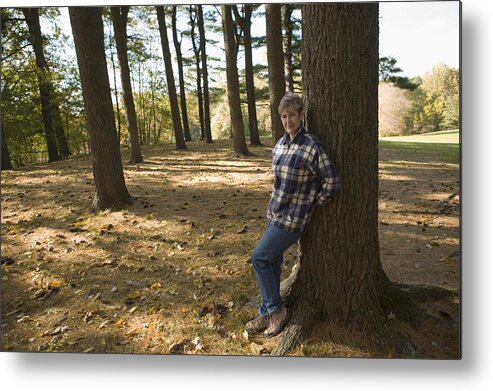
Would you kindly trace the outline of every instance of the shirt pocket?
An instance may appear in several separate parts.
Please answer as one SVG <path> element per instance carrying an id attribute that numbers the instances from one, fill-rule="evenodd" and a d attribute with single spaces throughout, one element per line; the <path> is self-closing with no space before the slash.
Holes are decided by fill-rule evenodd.
<path id="1" fill-rule="evenodd" d="M 292 185 L 294 186 L 294 191 L 304 192 L 306 191 L 306 187 L 313 178 L 313 175 L 309 167 L 309 162 L 304 158 L 298 155 L 292 162 L 290 169 L 291 174 L 290 176 L 293 181 Z"/>

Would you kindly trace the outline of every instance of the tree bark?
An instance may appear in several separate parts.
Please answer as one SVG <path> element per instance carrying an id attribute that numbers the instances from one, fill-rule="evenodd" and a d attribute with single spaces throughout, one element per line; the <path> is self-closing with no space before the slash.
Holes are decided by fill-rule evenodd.
<path id="1" fill-rule="evenodd" d="M 250 155 L 246 144 L 241 107 L 238 71 L 237 66 L 237 54 L 235 38 L 235 27 L 233 22 L 231 5 L 221 5 L 222 20 L 223 26 L 224 38 L 226 57 L 226 67 L 228 95 L 231 123 L 233 134 L 234 153 L 238 156 L 246 156 Z"/>
<path id="2" fill-rule="evenodd" d="M 116 108 L 117 129 L 119 144 L 121 140 L 121 120 L 119 102 L 117 83 L 117 78 L 116 65 L 114 59 L 114 55 L 111 37 L 109 38 L 110 54 L 110 58 L 113 71 L 113 80 L 115 88 L 114 91 L 115 100 Z"/>
<path id="3" fill-rule="evenodd" d="M 12 167 L 9 153 L 6 140 L 5 134 L 5 130 L 3 125 L 3 121 L 4 120 L 0 119 L 0 126 L 1 148 L 1 163 L 0 170 L 8 170 L 12 169 Z"/>
<path id="4" fill-rule="evenodd" d="M 288 91 L 294 92 L 294 77 L 292 43 L 293 36 L 291 16 L 293 11 L 293 6 L 287 3 L 284 7 L 284 28 L 286 33 L 285 38 L 285 52 L 284 50 L 286 73 L 286 84 Z"/>
<path id="5" fill-rule="evenodd" d="M 245 63 L 245 72 L 249 123 L 250 145 L 253 146 L 258 146 L 262 145 L 260 141 L 258 127 L 256 109 L 254 78 L 253 63 L 251 29 L 251 18 L 253 11 L 252 5 L 244 5 L 244 17 L 240 16 L 236 4 L 233 8 L 238 25 L 240 26 L 244 33 Z"/>
<path id="6" fill-rule="evenodd" d="M 198 24 L 200 40 L 200 51 L 202 67 L 203 89 L 204 125 L 204 134 L 206 143 L 212 143 L 211 125 L 210 110 L 209 90 L 208 83 L 208 68 L 207 64 L 206 43 L 203 12 L 202 5 L 198 5 Z"/>
<path id="7" fill-rule="evenodd" d="M 269 78 L 269 90 L 270 106 L 272 126 L 272 137 L 275 142 L 283 136 L 285 132 L 278 111 L 278 106 L 285 93 L 284 62 L 282 39 L 281 8 L 281 4 L 266 4 L 266 25 L 267 47 L 268 70 Z"/>
<path id="8" fill-rule="evenodd" d="M 127 5 L 123 7 L 111 7 L 111 13 L 115 34 L 115 38 L 117 49 L 117 53 L 119 62 L 125 109 L 130 141 L 130 159 L 129 163 L 134 164 L 143 162 L 142 154 L 139 140 L 139 136 L 137 124 L 137 119 L 132 89 L 127 51 L 128 51 L 127 38 L 127 24 L 129 8 Z"/>
<path id="9" fill-rule="evenodd" d="M 178 150 L 183 149 L 187 149 L 184 139 L 176 90 L 173 72 L 171 54 L 169 46 L 165 16 L 165 11 L 163 6 L 156 6 L 157 15 L 161 39 L 161 41 L 165 66 L 169 97 L 170 102 L 173 126 L 175 135 L 176 147 Z"/>
<path id="10" fill-rule="evenodd" d="M 86 116 L 86 122 L 92 156 L 92 163 L 95 186 L 95 192 L 91 210 L 95 211 L 107 209 L 118 210 L 131 203 L 132 199 L 126 188 L 111 98 L 111 94 L 105 54 L 103 24 L 101 16 L 101 9 L 96 7 L 69 7 L 69 12 L 81 82 Z"/>
<path id="11" fill-rule="evenodd" d="M 319 138 L 337 167 L 341 178 L 341 191 L 326 205 L 317 209 L 309 227 L 300 239 L 300 268 L 286 299 L 291 311 L 291 320 L 283 332 L 281 343 L 271 354 L 277 355 L 284 354 L 309 335 L 316 321 L 330 320 L 366 330 L 384 351 L 411 356 L 415 350 L 410 341 L 389 326 L 388 317 L 391 313 L 406 321 L 418 319 L 422 314 L 413 302 L 386 277 L 380 261 L 378 231 L 378 4 L 329 3 L 303 6 L 303 95 L 306 103 L 305 112 L 308 129 Z"/>
<path id="12" fill-rule="evenodd" d="M 200 48 L 201 47 L 197 46 L 196 39 L 195 29 L 197 21 L 197 16 L 194 17 L 193 12 L 193 6 L 189 6 L 190 21 L 191 29 L 191 36 L 192 46 L 195 58 L 196 72 L 196 87 L 198 102 L 199 115 L 199 119 L 201 130 L 201 138 L 202 140 L 206 139 L 205 130 L 204 113 L 204 109 L 202 89 L 202 78 L 200 66 Z"/>
<path id="13" fill-rule="evenodd" d="M 183 121 L 183 128 L 185 141 L 191 141 L 191 138 L 189 125 L 187 109 L 186 96 L 184 80 L 183 59 L 181 49 L 181 42 L 178 38 L 178 33 L 177 29 L 176 18 L 177 6 L 173 6 L 172 11 L 172 26 L 173 40 L 176 53 L 178 66 L 179 76 L 180 100 L 182 117 Z"/>
<path id="14" fill-rule="evenodd" d="M 40 92 L 43 120 L 47 145 L 49 162 L 51 162 L 68 157 L 70 153 L 67 139 L 65 134 L 58 104 L 56 103 L 55 90 L 52 83 L 50 71 L 44 55 L 43 42 L 39 18 L 39 8 L 22 8 L 28 27 L 30 40 L 35 54 L 37 69 L 37 74 Z"/>

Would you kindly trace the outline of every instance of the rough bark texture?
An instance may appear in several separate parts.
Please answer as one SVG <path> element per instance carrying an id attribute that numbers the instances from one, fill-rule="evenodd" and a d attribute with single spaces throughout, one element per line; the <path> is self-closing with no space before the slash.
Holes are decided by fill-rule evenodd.
<path id="1" fill-rule="evenodd" d="M 55 90 L 51 81 L 51 77 L 48 65 L 46 61 L 43 49 L 43 41 L 39 18 L 39 8 L 22 8 L 28 27 L 30 40 L 35 54 L 37 69 L 37 74 L 40 92 L 42 110 L 42 114 L 47 144 L 49 162 L 55 161 L 69 156 L 69 150 L 67 138 L 64 131 L 60 111 L 55 96 Z"/>
<path id="2" fill-rule="evenodd" d="M 127 52 L 128 50 L 126 29 L 129 9 L 129 7 L 111 7 L 111 15 L 114 27 L 117 52 L 120 68 L 120 72 L 123 92 L 125 109 L 128 127 L 130 142 L 130 163 L 134 164 L 143 162 L 139 139 L 137 123 L 137 119 L 133 96 Z"/>
<path id="3" fill-rule="evenodd" d="M 300 268 L 285 301 L 291 306 L 292 318 L 283 335 L 282 341 L 272 354 L 284 354 L 310 332 L 315 320 L 329 320 L 365 329 L 383 349 L 407 355 L 413 354 L 414 348 L 408 340 L 391 328 L 387 317 L 391 313 L 406 321 L 413 321 L 421 316 L 413 302 L 387 279 L 380 261 L 378 231 L 378 4 L 354 4 L 331 3 L 303 6 L 303 33 L 304 37 L 303 66 L 303 92 L 307 125 L 310 132 L 319 137 L 338 169 L 342 185 L 341 191 L 326 205 L 316 210 L 311 224 L 300 240 Z"/>
<path id="4" fill-rule="evenodd" d="M 253 63 L 251 29 L 251 19 L 253 11 L 253 7 L 250 5 L 244 5 L 244 17 L 241 17 L 237 9 L 237 6 L 232 6 L 235 13 L 236 21 L 244 33 L 243 42 L 244 40 L 245 56 L 245 73 L 247 97 L 249 124 L 250 145 L 254 146 L 258 146 L 262 145 L 260 141 L 258 127 L 256 109 Z"/>
<path id="5" fill-rule="evenodd" d="M 185 141 L 191 141 L 190 129 L 189 126 L 186 98 L 183 67 L 183 61 L 181 49 L 181 42 L 178 38 L 178 35 L 176 19 L 177 6 L 173 6 L 172 11 L 172 25 L 173 39 L 177 60 L 179 75 L 180 100 L 182 117 L 183 121 L 183 129 L 184 133 Z"/>
<path id="6" fill-rule="evenodd" d="M 269 90 L 270 106 L 272 126 L 272 135 L 275 142 L 284 135 L 284 129 L 278 111 L 278 107 L 281 100 L 285 93 L 284 62 L 282 39 L 281 8 L 281 4 L 266 4 L 266 25 L 267 47 L 268 70 L 269 76 Z"/>
<path id="7" fill-rule="evenodd" d="M 204 23 L 203 10 L 201 5 L 197 5 L 198 13 L 198 23 L 200 39 L 200 50 L 202 67 L 203 87 L 204 85 L 203 98 L 204 128 L 204 136 L 207 143 L 212 143 L 211 125 L 209 93 L 208 80 L 207 53 L 206 55 L 206 41 Z"/>
<path id="8" fill-rule="evenodd" d="M 86 116 L 86 122 L 92 156 L 92 163 L 95 187 L 95 192 L 92 207 L 93 211 L 108 209 L 117 210 L 132 202 L 132 198 L 128 192 L 125 183 L 120 153 L 111 98 L 110 86 L 105 55 L 103 25 L 101 15 L 101 9 L 96 7 L 69 7 L 69 11 L 81 82 Z"/>
<path id="9" fill-rule="evenodd" d="M 165 16 L 165 11 L 163 6 L 156 6 L 157 15 L 161 39 L 162 48 L 166 74 L 166 78 L 168 87 L 168 91 L 171 109 L 172 119 L 176 142 L 176 147 L 178 150 L 182 149 L 186 149 L 183 132 L 175 84 L 173 72 L 171 54 L 169 46 Z"/>
<path id="10" fill-rule="evenodd" d="M 250 154 L 246 145 L 241 107 L 240 98 L 239 82 L 237 64 L 237 55 L 235 37 L 235 28 L 232 15 L 231 5 L 221 5 L 222 19 L 223 24 L 226 59 L 226 67 L 229 105 L 231 122 L 233 133 L 234 154 L 238 156 L 245 156 Z"/>

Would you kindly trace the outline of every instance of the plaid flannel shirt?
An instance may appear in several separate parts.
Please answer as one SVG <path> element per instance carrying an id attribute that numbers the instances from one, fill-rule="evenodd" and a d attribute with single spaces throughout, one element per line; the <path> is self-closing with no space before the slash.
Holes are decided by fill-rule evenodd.
<path id="1" fill-rule="evenodd" d="M 310 220 L 315 206 L 324 204 L 340 187 L 340 181 L 335 166 L 329 159 L 320 141 L 306 130 L 303 124 L 292 142 L 288 133 L 277 142 L 272 152 L 273 158 L 272 163 L 274 178 L 272 193 L 267 212 L 268 223 L 284 230 L 292 232 L 303 231 Z"/>

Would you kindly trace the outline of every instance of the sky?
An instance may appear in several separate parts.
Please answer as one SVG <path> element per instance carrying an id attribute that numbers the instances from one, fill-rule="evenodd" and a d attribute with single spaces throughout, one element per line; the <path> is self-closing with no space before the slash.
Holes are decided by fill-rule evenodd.
<path id="1" fill-rule="evenodd" d="M 433 66 L 442 63 L 454 68 L 459 68 L 459 1 L 436 1 L 432 2 L 381 2 L 379 9 L 379 57 L 391 56 L 397 59 L 397 66 L 404 71 L 399 76 L 406 76 L 410 78 L 421 75 L 432 70 Z M 265 33 L 264 20 L 256 19 L 252 29 L 254 35 L 259 36 Z M 255 57 L 259 61 L 265 62 L 266 56 L 265 50 L 260 50 Z"/>
<path id="2" fill-rule="evenodd" d="M 390 56 L 397 59 L 397 66 L 403 70 L 400 76 L 414 77 L 430 71 L 435 64 L 443 63 L 454 68 L 459 68 L 459 1 L 425 1 L 421 2 L 380 2 L 380 18 L 379 22 L 380 30 L 380 57 Z M 265 23 L 263 18 L 253 19 L 252 33 L 256 36 L 265 34 Z M 262 50 L 254 54 L 254 61 L 265 62 L 266 54 Z M 25 0 L 4 0 L 6 4 L 2 6 L 17 6 L 21 3 L 26 3 Z M 71 5 L 66 1 L 55 1 L 48 4 Z M 133 4 L 139 4 L 139 0 L 119 2 Z M 91 0 L 86 0 L 81 3 L 89 5 Z M 111 4 L 111 0 L 98 3 Z M 70 29 L 68 19 L 65 26 Z M 43 3 L 35 3 L 27 1 L 31 5 Z M 221 53 L 212 53 L 220 57 Z M 145 0 L 142 4 L 146 4 Z"/>
<path id="3" fill-rule="evenodd" d="M 397 64 L 403 71 L 402 76 L 412 77 L 420 75 L 431 70 L 434 64 L 443 63 L 454 68 L 459 68 L 459 1 L 438 1 L 434 2 L 380 2 L 380 57 L 391 56 L 397 59 Z"/>

